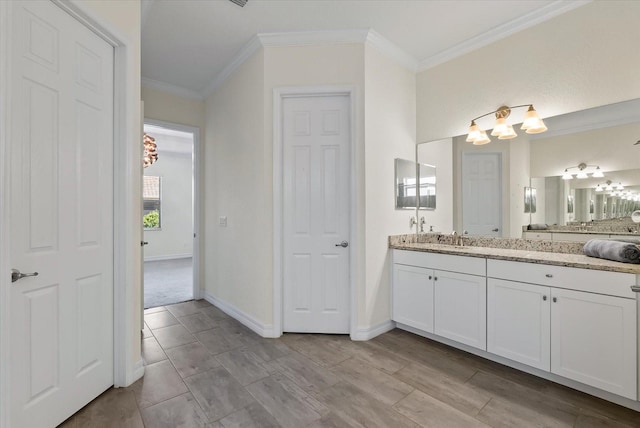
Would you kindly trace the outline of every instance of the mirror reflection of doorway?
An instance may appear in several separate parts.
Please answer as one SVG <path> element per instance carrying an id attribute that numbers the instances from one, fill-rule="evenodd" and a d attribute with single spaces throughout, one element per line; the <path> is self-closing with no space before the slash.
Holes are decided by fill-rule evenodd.
<path id="1" fill-rule="evenodd" d="M 193 260 L 194 240 L 194 133 L 145 123 L 144 132 L 155 140 L 158 157 L 156 161 L 144 168 L 143 187 L 143 208 L 144 264 L 144 309 L 182 302 L 194 299 L 194 264 Z"/>

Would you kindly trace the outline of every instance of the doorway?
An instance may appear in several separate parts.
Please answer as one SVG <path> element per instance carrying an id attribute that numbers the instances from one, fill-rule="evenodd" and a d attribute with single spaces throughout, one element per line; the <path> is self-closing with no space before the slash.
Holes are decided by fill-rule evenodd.
<path id="1" fill-rule="evenodd" d="M 196 252 L 195 239 L 195 170 L 194 165 L 196 141 L 196 133 L 193 129 L 164 122 L 145 120 L 144 128 L 145 136 L 155 147 L 157 158 L 152 157 L 144 169 L 142 197 L 143 201 L 144 287 L 144 309 L 173 304 L 195 299 L 199 297 L 196 289 L 194 256 Z"/>
<path id="2" fill-rule="evenodd" d="M 473 236 L 489 236 L 498 237 L 502 236 L 502 153 L 464 153 L 462 160 L 462 194 L 463 230 Z"/>
<path id="3" fill-rule="evenodd" d="M 276 335 L 280 332 L 306 332 L 347 334 L 352 331 L 353 315 L 353 288 L 351 275 L 353 258 L 352 236 L 353 226 L 353 163 L 352 93 L 350 89 L 332 90 L 325 88 L 285 88 L 276 90 L 276 109 L 274 113 L 274 170 L 275 238 L 274 242 L 276 285 L 274 296 Z"/>

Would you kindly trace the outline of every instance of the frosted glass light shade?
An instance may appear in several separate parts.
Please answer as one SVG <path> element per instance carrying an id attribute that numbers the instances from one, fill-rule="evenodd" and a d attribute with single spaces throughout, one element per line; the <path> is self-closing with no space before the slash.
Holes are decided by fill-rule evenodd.
<path id="1" fill-rule="evenodd" d="M 491 139 L 489 138 L 484 130 L 481 130 L 480 132 L 480 136 L 475 140 L 473 141 L 473 145 L 483 145 L 488 143 L 491 142 Z"/>
<path id="2" fill-rule="evenodd" d="M 526 131 L 526 133 L 531 134 L 541 133 L 547 130 L 546 126 L 535 110 L 531 104 L 528 110 L 525 114 L 525 118 L 521 127 L 521 129 Z"/>
<path id="3" fill-rule="evenodd" d="M 564 180 L 568 180 L 573 179 L 573 178 L 572 174 L 569 173 L 567 169 L 566 168 L 561 178 Z"/>
<path id="4" fill-rule="evenodd" d="M 581 170 L 576 174 L 576 178 L 579 179 L 584 179 L 588 178 L 588 177 L 587 173 Z"/>
<path id="5" fill-rule="evenodd" d="M 616 188 L 618 190 L 624 190 L 624 187 L 620 182 Z"/>
<path id="6" fill-rule="evenodd" d="M 473 120 L 469 128 L 468 135 L 466 142 L 474 142 L 481 137 L 481 131 L 477 125 Z"/>
<path id="7" fill-rule="evenodd" d="M 498 137 L 502 135 L 506 132 L 508 126 L 506 122 L 506 119 L 502 118 L 497 118 L 494 127 L 491 133 L 492 136 L 498 136 Z"/>
<path id="8" fill-rule="evenodd" d="M 503 140 L 510 139 L 517 137 L 517 135 L 515 131 L 511 125 L 507 125 L 505 130 L 498 137 L 499 140 Z"/>
<path id="9" fill-rule="evenodd" d="M 598 184 L 595 189 L 596 192 L 602 192 L 603 190 L 602 186 L 599 184 Z"/>
<path id="10" fill-rule="evenodd" d="M 599 166 L 597 166 L 595 171 L 592 175 L 592 177 L 597 178 L 603 178 L 604 176 L 603 172 L 602 171 Z"/>

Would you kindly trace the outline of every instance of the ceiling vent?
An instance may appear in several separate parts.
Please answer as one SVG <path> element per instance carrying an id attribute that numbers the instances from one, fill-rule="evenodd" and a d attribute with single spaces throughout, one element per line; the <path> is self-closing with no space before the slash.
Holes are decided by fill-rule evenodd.
<path id="1" fill-rule="evenodd" d="M 241 7 L 244 7 L 246 4 L 248 0 L 228 0 L 235 4 Z"/>

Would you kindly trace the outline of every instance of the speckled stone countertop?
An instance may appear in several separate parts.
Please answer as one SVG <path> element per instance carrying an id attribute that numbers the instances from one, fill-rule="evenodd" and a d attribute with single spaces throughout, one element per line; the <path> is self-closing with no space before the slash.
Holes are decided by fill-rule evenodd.
<path id="1" fill-rule="evenodd" d="M 498 238 L 478 238 L 462 237 L 463 246 L 452 245 L 454 237 L 447 235 L 425 234 L 419 236 L 413 235 L 398 235 L 389 237 L 389 248 L 395 249 L 467 256 L 503 260 L 589 269 L 625 273 L 640 274 L 640 264 L 633 264 L 623 263 L 585 256 L 582 252 L 583 243 L 542 241 Z M 473 245 L 480 241 L 485 245 Z"/>
<path id="2" fill-rule="evenodd" d="M 632 232 L 624 231 L 619 231 L 613 232 L 614 231 L 591 230 L 581 230 L 559 229 L 531 230 L 526 230 L 525 228 L 524 232 L 541 233 L 549 233 L 572 234 L 582 234 L 605 235 L 618 235 L 622 236 L 637 237 L 640 239 L 640 234 Z"/>

